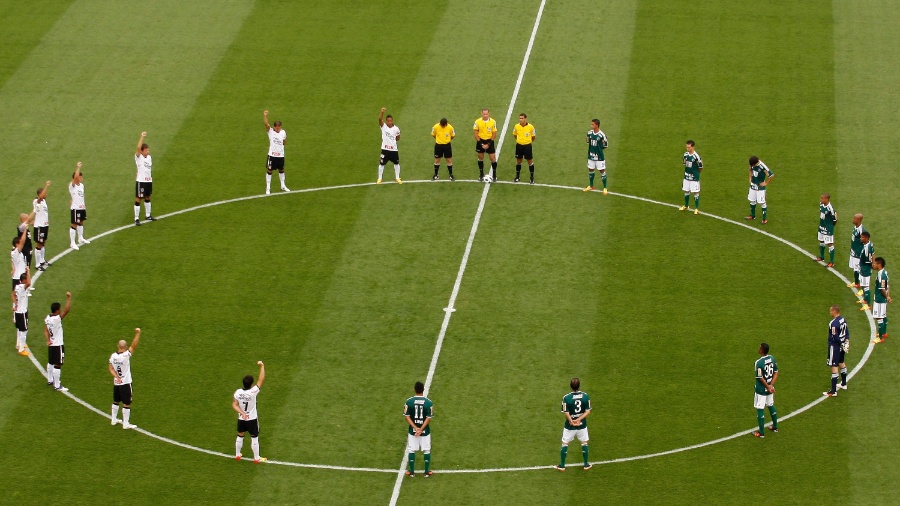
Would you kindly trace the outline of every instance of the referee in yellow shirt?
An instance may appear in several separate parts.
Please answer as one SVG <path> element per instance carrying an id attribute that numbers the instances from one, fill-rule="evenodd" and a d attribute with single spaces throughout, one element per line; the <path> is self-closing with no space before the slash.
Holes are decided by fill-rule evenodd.
<path id="1" fill-rule="evenodd" d="M 496 182 L 496 172 L 497 164 L 496 160 L 495 141 L 497 133 L 496 121 L 490 117 L 489 110 L 486 108 L 481 110 L 481 117 L 476 120 L 474 124 L 474 135 L 476 142 L 476 151 L 478 156 L 479 178 L 484 179 L 484 154 L 488 152 L 491 163 L 492 177 Z"/>
<path id="2" fill-rule="evenodd" d="M 440 165 L 441 158 L 445 158 L 446 162 L 450 181 L 454 181 L 452 161 L 452 147 L 451 142 L 455 135 L 455 131 L 446 118 L 442 118 L 439 123 L 433 126 L 431 134 L 435 140 L 434 155 L 435 160 L 434 165 L 434 174 L 432 180 L 439 180 L 438 174 Z"/>
<path id="3" fill-rule="evenodd" d="M 519 122 L 515 126 L 513 132 L 516 142 L 515 159 L 516 157 L 516 171 L 515 182 L 519 182 L 522 160 L 523 158 L 527 160 L 529 166 L 530 176 L 530 183 L 534 185 L 534 168 L 532 150 L 532 145 L 535 139 L 535 127 L 527 121 L 527 115 L 523 113 L 519 115 Z"/>

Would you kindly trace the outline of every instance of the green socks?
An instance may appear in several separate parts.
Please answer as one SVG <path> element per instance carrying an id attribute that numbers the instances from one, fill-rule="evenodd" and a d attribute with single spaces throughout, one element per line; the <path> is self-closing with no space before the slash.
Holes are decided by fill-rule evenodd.
<path id="1" fill-rule="evenodd" d="M 774 405 L 768 407 L 769 412 L 772 420 L 772 427 L 773 429 L 777 429 L 778 425 L 777 418 L 777 412 L 775 407 Z"/>
<path id="2" fill-rule="evenodd" d="M 756 205 L 755 203 L 750 205 L 750 216 L 754 218 L 756 217 Z"/>
<path id="3" fill-rule="evenodd" d="M 763 409 L 757 409 L 757 414 L 759 431 L 760 435 L 764 435 L 764 429 L 765 417 L 764 413 L 765 413 Z"/>
<path id="4" fill-rule="evenodd" d="M 871 306 L 871 301 L 870 297 L 871 291 L 867 288 L 864 289 L 864 294 L 863 296 L 866 304 L 870 306 Z"/>
<path id="5" fill-rule="evenodd" d="M 695 202 L 695 208 L 699 210 L 699 206 L 700 200 L 699 194 L 696 194 L 694 198 Z"/>
<path id="6" fill-rule="evenodd" d="M 584 465 L 586 468 L 589 464 L 589 454 L 588 445 L 582 445 L 582 452 Z"/>
<path id="7" fill-rule="evenodd" d="M 564 468 L 566 460 L 568 447 L 566 446 L 562 446 L 560 452 L 560 467 Z"/>
<path id="8" fill-rule="evenodd" d="M 829 249 L 829 261 L 830 263 L 834 263 L 835 249 L 832 245 Z"/>
<path id="9" fill-rule="evenodd" d="M 408 469 L 410 473 L 414 473 L 415 461 L 415 453 L 409 453 L 408 456 Z"/>
<path id="10" fill-rule="evenodd" d="M 690 205 L 690 194 L 685 194 L 684 197 L 684 207 L 689 207 Z"/>
<path id="11" fill-rule="evenodd" d="M 823 259 L 824 259 L 825 255 L 825 245 L 822 243 L 820 243 L 819 249 L 820 253 L 818 258 Z"/>
<path id="12" fill-rule="evenodd" d="M 603 173 L 602 175 L 601 173 L 601 178 L 603 186 L 603 188 L 607 188 L 607 177 L 605 173 Z"/>
<path id="13" fill-rule="evenodd" d="M 858 285 L 860 280 L 859 279 L 860 276 L 858 271 L 854 271 L 854 283 Z"/>
<path id="14" fill-rule="evenodd" d="M 430 453 L 425 453 L 424 456 L 424 473 L 428 473 L 430 469 L 430 465 L 431 457 Z"/>
<path id="15" fill-rule="evenodd" d="M 762 208 L 762 218 L 763 220 L 767 220 L 767 207 L 764 205 Z"/>
<path id="16" fill-rule="evenodd" d="M 594 186 L 595 174 L 594 172 L 590 172 L 589 175 L 589 186 L 592 187 Z"/>

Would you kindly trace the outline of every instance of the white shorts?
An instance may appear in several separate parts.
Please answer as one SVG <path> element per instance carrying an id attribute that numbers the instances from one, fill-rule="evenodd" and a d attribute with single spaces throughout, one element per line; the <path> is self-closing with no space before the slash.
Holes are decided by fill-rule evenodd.
<path id="1" fill-rule="evenodd" d="M 565 445 L 569 443 L 576 438 L 583 444 L 587 443 L 589 440 L 588 430 L 587 428 L 572 430 L 564 428 L 562 437 L 562 441 Z"/>
<path id="2" fill-rule="evenodd" d="M 750 189 L 748 195 L 748 199 L 751 203 L 764 204 L 766 203 L 766 190 L 762 189 L 758 190 Z"/>
<path id="3" fill-rule="evenodd" d="M 762 394 L 754 393 L 754 409 L 763 409 L 767 406 L 774 406 L 774 394 L 760 395 Z"/>
<path id="4" fill-rule="evenodd" d="M 855 272 L 859 272 L 859 258 L 857 257 L 850 256 L 849 261 L 849 268 Z"/>
<path id="5" fill-rule="evenodd" d="M 818 239 L 820 243 L 829 244 L 834 244 L 834 239 L 833 235 L 825 235 L 820 232 L 819 234 L 818 232 Z"/>
<path id="6" fill-rule="evenodd" d="M 413 436 L 415 435 L 408 434 L 408 440 L 407 453 L 413 453 L 420 450 L 426 453 L 430 453 L 431 445 L 431 435 Z"/>
<path id="7" fill-rule="evenodd" d="M 881 319 L 886 317 L 886 311 L 887 303 L 883 303 L 875 302 L 872 309 L 873 317 L 877 319 Z"/>
<path id="8" fill-rule="evenodd" d="M 590 160 L 590 158 L 587 162 L 588 169 L 595 170 L 593 169 L 604 171 L 606 168 L 605 160 Z"/>
<path id="9" fill-rule="evenodd" d="M 693 181 L 683 180 L 682 190 L 686 193 L 700 193 L 700 181 Z"/>
<path id="10" fill-rule="evenodd" d="M 871 276 L 864 276 L 860 275 L 859 279 L 861 279 L 859 283 L 861 288 L 864 289 L 869 288 L 870 284 L 870 280 Z"/>

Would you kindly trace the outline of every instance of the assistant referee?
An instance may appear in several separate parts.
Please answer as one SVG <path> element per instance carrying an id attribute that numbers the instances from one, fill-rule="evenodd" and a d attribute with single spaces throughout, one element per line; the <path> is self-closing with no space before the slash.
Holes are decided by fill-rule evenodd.
<path id="1" fill-rule="evenodd" d="M 491 163 L 492 176 L 496 181 L 496 171 L 497 167 L 495 147 L 495 140 L 497 133 L 496 121 L 490 117 L 489 110 L 486 108 L 481 110 L 481 117 L 476 120 L 474 124 L 473 131 L 476 142 L 476 152 L 478 156 L 478 163 L 480 178 L 484 178 L 484 154 L 488 152 Z"/>
<path id="2" fill-rule="evenodd" d="M 523 158 L 527 160 L 529 166 L 530 176 L 530 183 L 534 185 L 534 168 L 532 150 L 532 144 L 535 139 L 535 127 L 527 121 L 527 115 L 523 113 L 519 115 L 519 123 L 515 125 L 513 132 L 516 140 L 516 148 L 515 152 L 516 164 L 516 171 L 515 182 L 519 182 L 522 160 Z"/>
<path id="3" fill-rule="evenodd" d="M 441 158 L 445 158 L 450 180 L 454 182 L 452 159 L 452 147 L 451 142 L 455 135 L 455 131 L 452 125 L 449 124 L 447 118 L 442 118 L 439 122 L 432 127 L 431 136 L 435 139 L 434 154 L 434 174 L 432 180 L 439 180 L 439 174 L 438 176 Z"/>

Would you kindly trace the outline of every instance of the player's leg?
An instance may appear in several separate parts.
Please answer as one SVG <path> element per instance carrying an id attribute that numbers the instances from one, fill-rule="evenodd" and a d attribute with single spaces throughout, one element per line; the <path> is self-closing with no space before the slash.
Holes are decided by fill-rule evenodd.
<path id="1" fill-rule="evenodd" d="M 765 224 L 768 222 L 767 217 L 767 213 L 766 190 L 762 189 L 757 192 L 757 204 L 761 206 L 762 212 L 762 223 Z"/>
<path id="2" fill-rule="evenodd" d="M 401 168 L 400 164 L 399 153 L 398 151 L 391 152 L 395 175 L 395 180 L 398 184 L 402 184 L 402 181 L 400 175 Z"/>
<path id="3" fill-rule="evenodd" d="M 113 392 L 113 402 L 111 406 L 111 425 L 116 425 L 118 422 L 118 414 L 120 406 L 121 400 L 120 394 L 119 390 L 118 385 L 114 385 Z"/>
<path id="4" fill-rule="evenodd" d="M 258 463 L 267 461 L 267 459 L 260 456 L 259 433 L 259 428 L 258 419 L 248 421 L 250 426 L 248 429 L 251 437 L 251 447 L 253 452 L 254 458 L 254 463 L 258 464 Z"/>
<path id="5" fill-rule="evenodd" d="M 682 184 L 682 188 L 684 195 L 684 205 L 678 209 L 683 211 L 689 209 L 690 203 L 690 192 L 691 194 L 690 185 L 690 181 L 685 179 Z"/>
<path id="6" fill-rule="evenodd" d="M 382 182 L 385 165 L 386 161 L 385 159 L 386 155 L 386 151 L 382 149 L 381 155 L 379 160 L 378 171 L 378 176 L 375 184 L 379 184 Z"/>
<path id="7" fill-rule="evenodd" d="M 476 143 L 477 162 L 479 171 L 479 179 L 483 179 L 484 175 L 484 155 L 485 151 L 481 140 L 477 140 Z"/>
<path id="8" fill-rule="evenodd" d="M 53 347 L 48 346 L 48 360 L 46 366 L 46 377 L 48 385 L 52 387 L 54 383 L 53 378 L 53 370 L 54 352 Z"/>
<path id="9" fill-rule="evenodd" d="M 583 191 L 590 191 L 594 189 L 595 171 L 594 165 L 594 161 L 590 160 L 588 162 L 588 171 L 589 185 Z"/>
<path id="10" fill-rule="evenodd" d="M 698 214 L 699 210 L 700 202 L 700 185 L 699 181 L 692 181 L 691 184 L 691 192 L 694 194 L 695 212 L 694 214 Z"/>
<path id="11" fill-rule="evenodd" d="M 445 158 L 447 166 L 449 177 L 451 181 L 455 180 L 454 176 L 453 175 L 453 167 L 452 156 L 448 156 Z"/>
<path id="12" fill-rule="evenodd" d="M 607 174 L 605 168 L 605 162 L 601 161 L 600 163 L 602 168 L 599 169 L 599 171 L 603 188 L 604 192 L 602 193 L 607 194 Z"/>
<path id="13" fill-rule="evenodd" d="M 592 467 L 589 460 L 589 450 L 588 446 L 589 440 L 588 429 L 584 428 L 577 431 L 578 438 L 581 445 L 584 469 L 588 469 Z"/>
<path id="14" fill-rule="evenodd" d="M 270 194 L 271 181 L 272 177 L 272 157 L 267 155 L 266 168 L 266 194 Z"/>
<path id="15" fill-rule="evenodd" d="M 421 436 L 421 448 L 423 452 L 424 464 L 424 476 L 427 477 L 432 474 L 430 470 L 431 460 L 431 436 L 430 434 L 426 436 Z"/>
<path id="16" fill-rule="evenodd" d="M 828 361 L 831 372 L 831 387 L 829 391 L 823 393 L 823 395 L 830 396 L 835 396 L 837 395 L 836 391 L 839 377 L 839 371 L 835 348 L 834 346 L 829 346 L 829 356 Z"/>
<path id="17" fill-rule="evenodd" d="M 409 476 L 414 476 L 415 470 L 415 453 L 419 450 L 420 446 L 420 442 L 419 438 L 411 434 L 408 434 L 407 450 L 408 464 L 408 468 L 406 474 Z"/>
<path id="18" fill-rule="evenodd" d="M 242 454 L 242 450 L 244 439 L 245 432 L 240 430 L 240 420 L 238 421 L 239 427 L 239 431 L 237 432 L 237 436 L 235 442 L 235 456 L 236 460 L 241 460 Z"/>
<path id="19" fill-rule="evenodd" d="M 155 221 L 155 219 L 152 215 L 151 209 L 152 207 L 151 200 L 151 196 L 148 192 L 145 196 L 144 200 L 145 218 L 149 221 Z"/>
<path id="20" fill-rule="evenodd" d="M 827 241 L 826 239 L 826 244 L 828 248 L 829 254 L 829 267 L 832 267 L 834 262 L 835 250 L 833 242 L 833 236 L 829 236 Z"/>
<path id="21" fill-rule="evenodd" d="M 283 191 L 291 191 L 286 187 L 285 178 L 285 174 L 283 164 L 283 157 L 282 159 L 282 165 L 279 169 L 279 177 L 281 189 Z"/>
<path id="22" fill-rule="evenodd" d="M 123 429 L 130 429 L 136 427 L 130 423 L 130 419 L 132 398 L 132 384 L 122 385 L 120 389 L 121 393 L 121 398 L 123 406 L 122 409 L 122 423 Z"/>
<path id="23" fill-rule="evenodd" d="M 841 381 L 839 387 L 845 390 L 847 389 L 847 380 L 848 370 L 845 362 L 843 362 L 843 356 L 839 365 L 840 371 L 839 369 Z"/>
<path id="24" fill-rule="evenodd" d="M 70 212 L 70 218 L 71 216 L 69 233 L 70 239 L 70 248 L 75 250 L 79 249 L 76 243 L 76 233 L 78 224 L 77 215 L 77 211 L 73 209 Z"/>
<path id="25" fill-rule="evenodd" d="M 756 218 L 757 196 L 757 191 L 751 188 L 748 193 L 748 197 L 750 208 L 750 214 L 744 218 L 747 220 L 753 220 Z"/>
<path id="26" fill-rule="evenodd" d="M 439 180 L 439 173 L 440 163 L 442 156 L 442 149 L 439 144 L 435 144 L 434 151 L 434 172 L 432 180 Z"/>
<path id="27" fill-rule="evenodd" d="M 518 156 L 516 158 L 516 165 L 515 167 L 516 173 L 514 181 L 519 183 L 520 177 L 521 167 L 522 161 L 522 157 Z"/>
<path id="28" fill-rule="evenodd" d="M 533 159 L 529 158 L 530 159 L 527 159 L 529 167 L 530 183 L 534 184 L 534 173 L 535 169 Z"/>
<path id="29" fill-rule="evenodd" d="M 825 253 L 825 235 L 820 232 L 818 233 L 819 249 L 819 254 L 815 261 L 824 261 Z"/>
<path id="30" fill-rule="evenodd" d="M 764 412 L 766 396 L 754 392 L 754 407 L 757 413 L 758 429 L 754 434 L 757 437 L 764 437 L 765 433 L 765 410 Z"/>
<path id="31" fill-rule="evenodd" d="M 866 276 L 860 275 L 860 287 L 862 294 L 863 300 L 858 302 L 863 304 L 860 310 L 865 310 L 871 307 L 870 303 L 871 299 L 870 298 L 871 294 L 870 287 L 871 276 Z"/>
<path id="32" fill-rule="evenodd" d="M 77 220 L 77 235 L 79 244 L 88 244 L 91 242 L 84 238 L 84 222 L 86 219 L 86 210 L 79 210 Z"/>
<path id="33" fill-rule="evenodd" d="M 495 148 L 493 141 L 491 141 L 488 150 L 489 157 L 491 162 L 491 174 L 494 181 L 497 181 L 497 162 Z"/>
<path id="34" fill-rule="evenodd" d="M 140 208 L 141 198 L 143 197 L 141 183 L 137 181 L 135 183 L 135 189 L 134 212 L 134 220 L 136 225 L 140 225 L 139 219 L 140 213 Z"/>
<path id="35" fill-rule="evenodd" d="M 766 396 L 766 405 L 768 409 L 770 416 L 772 420 L 772 432 L 778 432 L 778 418 L 776 409 L 774 405 L 774 394 L 770 394 Z"/>
<path id="36" fill-rule="evenodd" d="M 567 456 L 568 446 L 570 442 L 574 439 L 576 431 L 567 429 L 563 429 L 562 443 L 560 451 L 560 464 L 556 467 L 561 471 L 565 471 L 566 460 Z"/>

